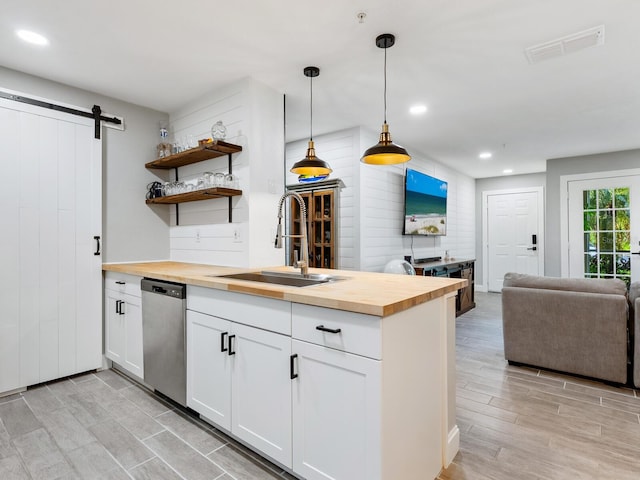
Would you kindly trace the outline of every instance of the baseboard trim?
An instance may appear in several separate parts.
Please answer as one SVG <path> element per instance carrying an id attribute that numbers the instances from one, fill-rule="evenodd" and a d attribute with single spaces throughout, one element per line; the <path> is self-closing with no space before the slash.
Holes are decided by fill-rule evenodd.
<path id="1" fill-rule="evenodd" d="M 460 431 L 457 425 L 454 426 L 449 433 L 447 439 L 447 445 L 445 446 L 444 459 L 444 468 L 447 468 L 451 463 L 459 450 L 460 440 Z"/>

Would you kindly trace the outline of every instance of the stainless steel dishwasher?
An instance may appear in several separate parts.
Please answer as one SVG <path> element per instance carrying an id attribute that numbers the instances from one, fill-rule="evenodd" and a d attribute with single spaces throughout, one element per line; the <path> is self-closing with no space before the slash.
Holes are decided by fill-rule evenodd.
<path id="1" fill-rule="evenodd" d="M 152 279 L 142 278 L 141 283 L 142 297 L 144 381 L 158 391 L 181 405 L 186 406 L 186 285 Z"/>

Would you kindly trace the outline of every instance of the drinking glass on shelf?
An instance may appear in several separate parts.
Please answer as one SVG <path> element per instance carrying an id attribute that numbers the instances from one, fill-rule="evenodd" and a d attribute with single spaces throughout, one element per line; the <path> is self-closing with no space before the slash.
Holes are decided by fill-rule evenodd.
<path id="1" fill-rule="evenodd" d="M 194 135 L 193 134 L 189 134 L 191 135 L 188 135 L 188 147 L 191 148 L 197 147 L 198 145 Z"/>
<path id="2" fill-rule="evenodd" d="M 210 188 L 214 186 L 215 186 L 214 181 L 214 174 L 211 172 L 205 172 L 202 174 L 202 178 L 204 182 L 204 187 L 202 188 Z"/>
<path id="3" fill-rule="evenodd" d="M 229 173 L 230 174 L 225 175 L 224 180 L 224 186 L 227 188 L 237 188 L 238 179 L 234 175 Z"/>
<path id="4" fill-rule="evenodd" d="M 218 187 L 224 186 L 225 182 L 225 175 L 222 173 L 219 172 L 215 174 L 214 179 L 214 184 L 217 188 Z"/>

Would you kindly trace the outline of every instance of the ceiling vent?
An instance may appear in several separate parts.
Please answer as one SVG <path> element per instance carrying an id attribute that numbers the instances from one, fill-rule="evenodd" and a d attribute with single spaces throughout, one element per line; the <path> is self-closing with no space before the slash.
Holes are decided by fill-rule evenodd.
<path id="1" fill-rule="evenodd" d="M 604 44 L 604 35 L 605 29 L 604 25 L 601 25 L 551 41 L 526 48 L 525 53 L 530 64 L 535 64 L 541 61 L 557 57 L 583 49 Z"/>

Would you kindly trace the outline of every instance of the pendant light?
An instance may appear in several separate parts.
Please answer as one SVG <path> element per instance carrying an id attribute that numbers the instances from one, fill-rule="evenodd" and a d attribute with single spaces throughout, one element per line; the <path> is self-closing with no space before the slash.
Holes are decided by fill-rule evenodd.
<path id="1" fill-rule="evenodd" d="M 312 84 L 313 78 L 319 75 L 319 67 L 308 66 L 303 71 L 305 76 L 310 79 L 310 137 L 306 157 L 294 164 L 290 171 L 295 174 L 309 178 L 322 177 L 317 180 L 326 178 L 332 171 L 328 163 L 316 157 L 313 139 L 313 131 L 312 127 L 313 113 L 313 89 Z"/>
<path id="2" fill-rule="evenodd" d="M 376 44 L 378 48 L 383 48 L 385 52 L 384 57 L 384 121 L 378 144 L 366 149 L 360 161 L 367 164 L 380 165 L 388 165 L 408 162 L 411 158 L 405 148 L 393 143 L 391 137 L 386 119 L 387 107 L 387 82 L 386 77 L 387 49 L 394 45 L 395 41 L 395 36 L 387 33 L 379 35 L 376 39 Z"/>

